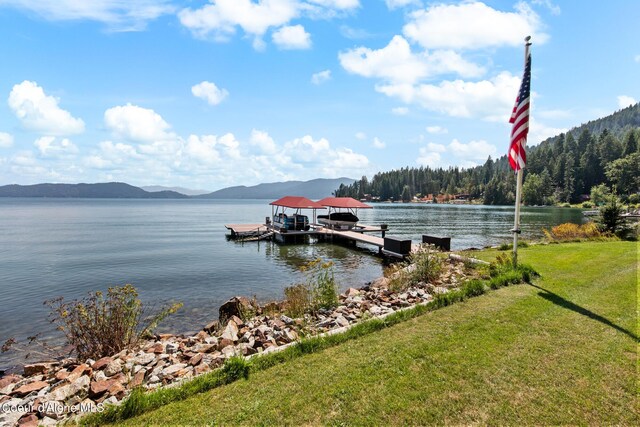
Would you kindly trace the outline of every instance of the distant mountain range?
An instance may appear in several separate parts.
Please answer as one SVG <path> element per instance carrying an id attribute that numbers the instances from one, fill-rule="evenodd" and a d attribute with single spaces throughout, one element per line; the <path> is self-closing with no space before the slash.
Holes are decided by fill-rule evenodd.
<path id="1" fill-rule="evenodd" d="M 105 183 L 87 184 L 83 183 L 77 184 L 50 184 L 50 183 L 31 185 L 8 185 L 0 187 L 0 197 L 27 197 L 70 198 L 130 198 L 153 199 L 169 199 L 188 198 L 188 196 L 174 191 L 167 191 L 149 192 L 142 189 L 125 183 L 115 182 Z"/>
<path id="2" fill-rule="evenodd" d="M 356 180 L 344 177 L 335 179 L 316 179 L 308 181 L 291 181 L 283 182 L 265 183 L 249 187 L 245 186 L 238 186 L 225 188 L 205 195 L 196 196 L 196 198 L 217 199 L 269 199 L 274 200 L 288 195 L 297 196 L 303 196 L 312 199 L 319 199 L 333 195 L 333 193 L 341 184 L 348 185 L 352 184 Z"/>
<path id="3" fill-rule="evenodd" d="M 128 198 L 151 199 L 183 199 L 190 198 L 213 199 L 276 199 L 288 195 L 304 196 L 313 199 L 319 199 L 331 195 L 341 184 L 348 185 L 352 184 L 355 180 L 347 178 L 340 178 L 336 179 L 317 179 L 309 181 L 296 181 L 269 183 L 249 187 L 243 186 L 230 187 L 206 194 L 190 195 L 174 190 L 181 189 L 194 193 L 199 191 L 184 189 L 177 187 L 172 189 L 168 187 L 152 186 L 142 188 L 119 182 L 88 184 L 84 183 L 76 184 L 55 184 L 49 183 L 30 185 L 19 185 L 15 184 L 0 186 L 0 197 L 70 198 Z M 158 188 L 161 191 L 150 191 Z"/>
<path id="4" fill-rule="evenodd" d="M 192 189 L 181 187 L 169 187 L 154 185 L 156 186 L 145 186 L 139 187 L 148 192 L 172 191 L 180 193 L 185 195 L 192 196 L 207 194 L 211 192 L 211 190 Z"/>

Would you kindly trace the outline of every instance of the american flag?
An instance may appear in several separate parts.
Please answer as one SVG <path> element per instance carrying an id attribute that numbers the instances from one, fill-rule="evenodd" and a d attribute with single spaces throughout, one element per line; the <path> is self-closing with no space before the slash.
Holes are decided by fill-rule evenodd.
<path id="1" fill-rule="evenodd" d="M 526 160 L 525 146 L 529 127 L 530 88 L 531 78 L 531 53 L 527 58 L 524 74 L 518 95 L 509 122 L 513 124 L 508 157 L 512 169 L 517 172 L 525 166 Z"/>

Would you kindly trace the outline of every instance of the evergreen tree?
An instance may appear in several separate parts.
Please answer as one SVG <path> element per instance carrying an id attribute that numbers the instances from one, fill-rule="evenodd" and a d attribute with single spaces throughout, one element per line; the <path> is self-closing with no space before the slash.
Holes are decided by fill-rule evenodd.
<path id="1" fill-rule="evenodd" d="M 529 173 L 527 176 L 522 188 L 522 193 L 523 203 L 526 205 L 540 205 L 544 204 L 544 193 L 543 182 L 540 176 L 534 173 Z"/>
<path id="2" fill-rule="evenodd" d="M 629 130 L 625 136 L 624 149 L 621 157 L 625 157 L 638 151 L 638 147 L 636 133 L 634 129 Z"/>

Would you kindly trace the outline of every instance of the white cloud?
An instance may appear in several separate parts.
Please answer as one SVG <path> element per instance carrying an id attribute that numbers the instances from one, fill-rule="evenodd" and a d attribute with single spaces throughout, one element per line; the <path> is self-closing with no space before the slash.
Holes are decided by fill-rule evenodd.
<path id="1" fill-rule="evenodd" d="M 28 10 L 37 14 L 48 20 L 56 21 L 90 20 L 106 23 L 112 30 L 123 31 L 141 30 L 145 28 L 146 23 L 163 15 L 174 12 L 175 8 L 170 4 L 171 0 L 93 0 L 89 1 L 67 0 L 1 0 L 0 7 L 5 6 Z"/>
<path id="2" fill-rule="evenodd" d="M 635 105 L 638 101 L 637 101 L 633 98 L 629 96 L 623 95 L 621 95 L 617 97 L 617 99 L 619 108 L 625 108 L 631 105 Z"/>
<path id="3" fill-rule="evenodd" d="M 365 140 L 367 137 L 366 133 L 362 132 L 357 132 L 355 135 L 356 139 L 361 140 Z"/>
<path id="4" fill-rule="evenodd" d="M 380 149 L 384 149 L 386 146 L 386 144 L 377 137 L 374 137 L 372 144 L 374 148 Z"/>
<path id="5" fill-rule="evenodd" d="M 340 28 L 340 34 L 344 37 L 352 40 L 356 40 L 367 39 L 373 37 L 373 34 L 364 29 L 360 28 L 354 28 L 347 25 L 342 25 Z"/>
<path id="6" fill-rule="evenodd" d="M 435 143 L 428 143 L 426 149 L 431 152 L 443 153 L 447 151 L 446 147 L 444 145 Z"/>
<path id="7" fill-rule="evenodd" d="M 214 83 L 206 81 L 201 82 L 201 83 L 194 85 L 191 89 L 192 94 L 197 97 L 203 99 L 211 105 L 217 105 L 221 103 L 229 94 L 227 90 L 218 88 Z"/>
<path id="8" fill-rule="evenodd" d="M 403 36 L 395 35 L 386 47 L 376 50 L 365 47 L 360 47 L 339 53 L 339 60 L 344 69 L 348 72 L 366 77 L 376 77 L 396 83 L 413 83 L 422 79 L 448 73 L 455 73 L 465 77 L 478 77 L 484 73 L 484 69 L 475 64 L 466 61 L 458 54 L 452 51 L 435 51 L 431 53 L 424 52 L 417 54 L 412 52 L 409 44 Z"/>
<path id="9" fill-rule="evenodd" d="M 389 10 L 393 10 L 411 5 L 419 5 L 421 1 L 417 0 L 385 0 L 385 2 Z"/>
<path id="10" fill-rule="evenodd" d="M 416 103 L 429 110 L 441 112 L 456 117 L 481 117 L 487 120 L 506 120 L 513 106 L 513 102 L 520 86 L 520 78 L 514 76 L 507 72 L 503 72 L 491 79 L 473 82 L 459 80 L 451 81 L 442 81 L 439 85 L 423 84 L 414 86 L 409 84 L 397 84 L 377 85 L 376 90 L 388 96 L 398 98 L 408 104 Z"/>
<path id="11" fill-rule="evenodd" d="M 280 27 L 299 15 L 299 5 L 297 1 L 291 0 L 262 0 L 256 3 L 250 0 L 212 0 L 211 2 L 199 9 L 182 9 L 178 15 L 181 23 L 190 30 L 195 36 L 203 38 L 211 36 L 218 41 L 225 41 L 236 32 L 236 27 L 242 28 L 245 33 L 259 38 L 271 27 Z"/>
<path id="12" fill-rule="evenodd" d="M 561 128 L 548 126 L 538 121 L 535 116 L 531 116 L 529 123 L 529 133 L 527 139 L 527 145 L 536 145 L 541 142 L 551 137 L 559 135 L 561 133 L 566 133 L 568 130 L 568 128 Z"/>
<path id="13" fill-rule="evenodd" d="M 426 126 L 426 131 L 431 134 L 444 134 L 448 133 L 448 129 L 444 128 L 440 126 L 428 126 L 427 128 Z"/>
<path id="14" fill-rule="evenodd" d="M 259 147 L 261 151 L 267 154 L 273 154 L 277 152 L 277 147 L 275 142 L 271 136 L 266 132 L 253 129 L 251 133 L 250 142 L 251 145 Z"/>
<path id="15" fill-rule="evenodd" d="M 253 46 L 258 50 L 264 49 L 265 45 L 262 38 L 270 29 L 286 26 L 294 19 L 304 16 L 314 19 L 321 18 L 332 18 L 359 7 L 359 0 L 260 0 L 256 1 L 248 0 L 210 0 L 208 4 L 196 9 L 188 8 L 181 10 L 178 14 L 181 24 L 190 30 L 194 36 L 201 38 L 210 38 L 219 42 L 228 41 L 236 32 L 239 27 L 249 38 L 253 38 Z M 293 37 L 297 49 L 310 47 L 310 36 L 306 33 L 296 29 L 294 34 L 285 34 L 284 38 L 290 41 Z M 284 46 L 292 46 L 289 42 Z"/>
<path id="16" fill-rule="evenodd" d="M 282 27 L 273 33 L 272 37 L 273 41 L 279 48 L 287 50 L 294 50 L 309 49 L 311 46 L 311 38 L 309 33 L 305 31 L 304 27 L 301 25 L 296 25 L 292 26 L 286 26 Z"/>
<path id="17" fill-rule="evenodd" d="M 187 139 L 185 150 L 186 154 L 195 161 L 207 165 L 214 165 L 220 161 L 221 157 L 220 152 L 215 148 L 218 143 L 218 138 L 214 135 L 205 135 L 201 136 L 191 135 Z"/>
<path id="18" fill-rule="evenodd" d="M 640 63 L 640 55 L 636 55 L 634 59 L 636 61 L 634 62 Z"/>
<path id="19" fill-rule="evenodd" d="M 548 110 L 536 111 L 536 116 L 541 118 L 555 120 L 564 119 L 568 119 L 573 117 L 573 113 L 569 110 L 561 110 L 558 109 L 554 110 Z"/>
<path id="20" fill-rule="evenodd" d="M 4 132 L 0 132 L 0 148 L 8 148 L 12 146 L 14 142 L 14 139 L 12 135 Z"/>
<path id="21" fill-rule="evenodd" d="M 409 113 L 409 109 L 406 107 L 396 107 L 391 109 L 392 113 L 392 114 L 401 116 L 406 115 Z"/>
<path id="22" fill-rule="evenodd" d="M 540 5 L 545 7 L 554 15 L 560 15 L 561 13 L 561 8 L 550 0 L 532 0 L 532 3 L 536 5 Z"/>
<path id="23" fill-rule="evenodd" d="M 67 138 L 61 139 L 51 136 L 44 136 L 37 139 L 34 144 L 38 149 L 43 157 L 59 157 L 77 154 L 78 150 L 77 146 L 68 139 Z"/>
<path id="24" fill-rule="evenodd" d="M 80 119 L 75 118 L 67 111 L 60 108 L 57 99 L 51 96 L 45 94 L 44 90 L 35 82 L 25 80 L 22 83 L 14 85 L 8 99 L 8 104 L 22 124 L 26 129 L 49 135 L 66 135 L 82 133 L 85 127 L 84 122 Z"/>
<path id="25" fill-rule="evenodd" d="M 481 2 L 471 1 L 458 4 L 436 4 L 425 9 L 411 13 L 410 20 L 403 28 L 403 34 L 411 40 L 418 43 L 426 48 L 478 49 L 487 47 L 508 46 L 518 46 L 523 45 L 524 36 L 532 35 L 537 44 L 545 43 L 549 36 L 542 31 L 542 26 L 539 16 L 524 2 L 516 3 L 516 12 L 505 12 L 494 9 Z"/>
<path id="26" fill-rule="evenodd" d="M 309 0 L 310 3 L 319 5 L 323 6 L 327 8 L 342 10 L 354 9 L 360 7 L 359 0 Z"/>
<path id="27" fill-rule="evenodd" d="M 316 85 L 319 85 L 331 79 L 331 70 L 327 69 L 313 74 L 311 78 L 311 82 Z"/>
<path id="28" fill-rule="evenodd" d="M 416 160 L 417 164 L 422 166 L 434 168 L 441 166 L 441 155 L 437 152 L 430 151 L 428 148 L 422 147 L 419 150 L 419 154 Z"/>
<path id="29" fill-rule="evenodd" d="M 460 142 L 456 139 L 453 139 L 451 143 L 447 147 L 449 152 L 450 152 L 459 159 L 461 159 L 464 166 L 469 167 L 477 165 L 484 162 L 490 156 L 496 159 L 497 151 L 495 146 L 483 140 L 471 141 L 466 144 Z"/>
<path id="30" fill-rule="evenodd" d="M 142 108 L 128 103 L 127 105 L 113 107 L 105 111 L 104 116 L 105 125 L 116 135 L 130 140 L 142 142 L 150 142 L 175 138 L 175 134 L 169 133 L 170 126 L 161 116 L 151 109 Z"/>

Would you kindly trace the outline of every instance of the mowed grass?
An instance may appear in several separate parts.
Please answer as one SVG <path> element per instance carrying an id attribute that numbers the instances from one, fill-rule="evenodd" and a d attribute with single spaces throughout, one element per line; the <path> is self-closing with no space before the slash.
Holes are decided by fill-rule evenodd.
<path id="1" fill-rule="evenodd" d="M 248 378 L 164 407 L 124 422 L 129 425 L 239 425 L 330 425 L 503 424 L 639 424 L 637 372 L 638 339 L 637 335 L 638 245 L 630 242 L 598 242 L 537 246 L 519 249 L 520 260 L 533 266 L 543 276 L 530 285 L 517 285 L 490 292 L 340 345 L 253 374 Z"/>

